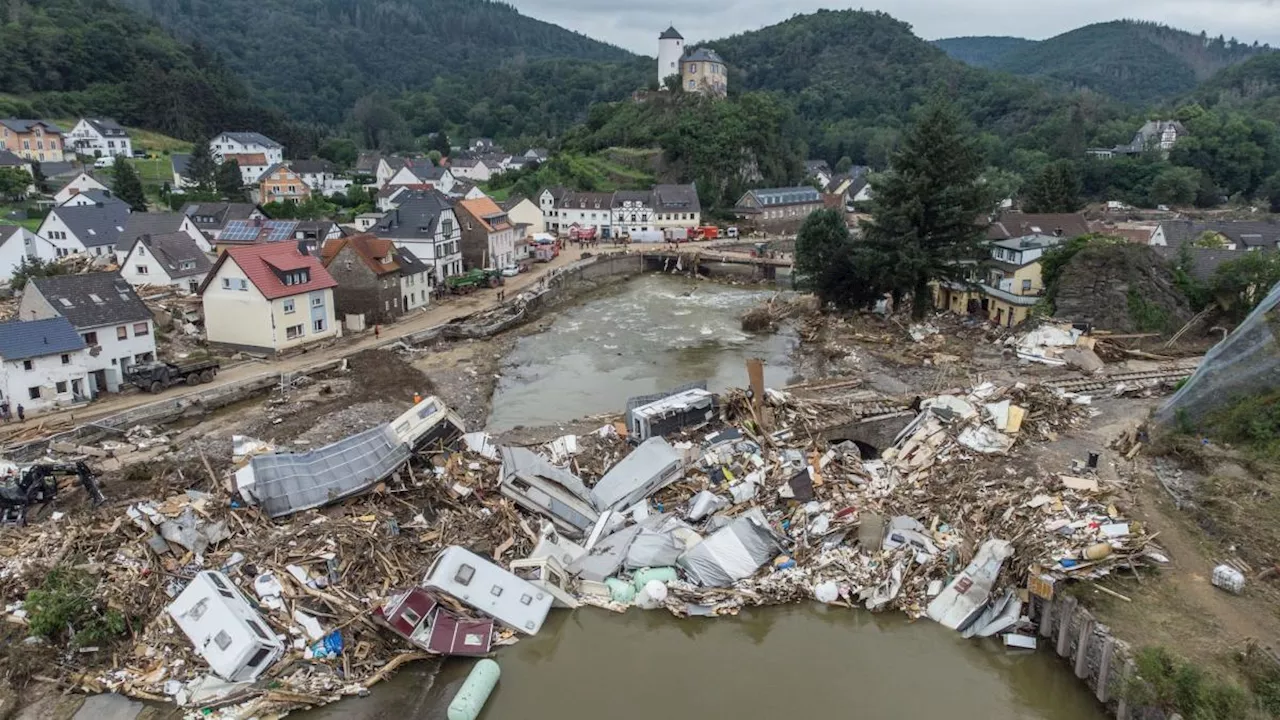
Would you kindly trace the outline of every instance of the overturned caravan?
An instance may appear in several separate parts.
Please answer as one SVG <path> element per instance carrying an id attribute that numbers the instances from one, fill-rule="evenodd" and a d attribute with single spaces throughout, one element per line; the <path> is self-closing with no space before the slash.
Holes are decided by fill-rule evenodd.
<path id="1" fill-rule="evenodd" d="M 449 445 L 462 436 L 464 429 L 461 419 L 438 398 L 429 396 L 394 421 L 353 435 L 321 448 L 301 453 L 274 453 L 254 456 L 248 465 L 235 472 L 236 487 L 247 502 L 258 504 L 270 517 L 277 518 L 342 500 L 366 491 L 393 474 L 416 453 L 429 451 Z"/>

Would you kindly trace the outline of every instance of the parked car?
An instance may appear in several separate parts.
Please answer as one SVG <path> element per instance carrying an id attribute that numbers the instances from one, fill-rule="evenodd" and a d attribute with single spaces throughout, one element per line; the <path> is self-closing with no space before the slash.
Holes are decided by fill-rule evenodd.
<path id="1" fill-rule="evenodd" d="M 115 158 L 112 156 L 104 156 L 97 158 L 94 162 L 93 167 L 96 169 L 102 169 L 114 167 Z"/>
<path id="2" fill-rule="evenodd" d="M 518 275 L 521 270 L 516 266 L 511 266 L 504 268 L 500 271 L 504 277 L 514 277 Z"/>
<path id="3" fill-rule="evenodd" d="M 138 159 L 145 159 L 149 157 L 147 150 L 135 149 L 132 153 L 133 158 Z"/>

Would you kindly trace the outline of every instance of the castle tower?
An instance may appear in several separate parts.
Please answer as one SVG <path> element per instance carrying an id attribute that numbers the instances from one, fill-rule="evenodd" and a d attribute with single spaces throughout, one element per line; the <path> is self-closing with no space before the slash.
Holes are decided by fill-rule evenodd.
<path id="1" fill-rule="evenodd" d="M 673 75 L 679 76 L 681 72 L 680 61 L 684 53 L 683 36 L 672 26 L 659 35 L 658 66 L 658 74 L 659 88 L 663 88 L 667 77 Z"/>

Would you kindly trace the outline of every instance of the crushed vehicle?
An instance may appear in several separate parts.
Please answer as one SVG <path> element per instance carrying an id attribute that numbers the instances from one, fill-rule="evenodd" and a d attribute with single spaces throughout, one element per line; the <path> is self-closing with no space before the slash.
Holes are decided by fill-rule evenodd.
<path id="1" fill-rule="evenodd" d="M 375 619 L 416 646 L 433 654 L 465 656 L 483 656 L 488 654 L 492 646 L 495 620 L 467 618 L 452 612 L 442 605 L 436 597 L 423 588 L 414 587 L 393 596 L 374 612 Z"/>
<path id="2" fill-rule="evenodd" d="M 217 571 L 199 572 L 166 610 L 217 676 L 230 682 L 253 682 L 283 654 L 283 644 L 245 597 L 226 575 Z"/>
<path id="3" fill-rule="evenodd" d="M 518 632 L 533 635 L 540 629 L 553 601 L 551 594 L 495 564 L 461 547 L 454 546 L 445 549 L 436 557 L 421 583 L 422 588 L 447 594 L 470 607 L 495 619 Z"/>
<path id="4" fill-rule="evenodd" d="M 95 506 L 102 504 L 105 500 L 95 475 L 85 462 L 78 461 L 73 463 L 36 463 L 23 468 L 13 475 L 0 479 L 0 523 L 23 525 L 27 522 L 29 509 L 34 505 L 49 506 L 57 499 L 57 478 L 61 476 L 75 476 Z"/>

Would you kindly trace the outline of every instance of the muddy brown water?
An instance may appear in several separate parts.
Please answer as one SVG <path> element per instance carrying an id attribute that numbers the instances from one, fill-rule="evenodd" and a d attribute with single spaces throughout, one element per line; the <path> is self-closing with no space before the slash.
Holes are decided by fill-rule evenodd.
<path id="1" fill-rule="evenodd" d="M 503 677 L 481 716 L 484 720 L 626 720 L 734 718 L 857 718 L 861 720 L 1103 720 L 1105 713 L 1065 664 L 1048 652 L 1006 651 L 997 640 L 971 641 L 928 620 L 909 622 L 902 616 L 814 605 L 744 610 L 738 617 L 679 619 L 664 611 L 633 611 L 619 615 L 595 609 L 554 610 L 538 635 L 496 652 Z M 788 356 L 795 342 L 794 334 L 752 335 L 740 331 L 738 316 L 773 293 L 648 275 L 558 314 L 548 331 L 522 338 L 506 360 L 494 399 L 490 430 L 544 425 L 599 413 L 622 411 L 626 398 L 705 378 L 713 389 L 745 385 L 744 359 L 764 356 L 770 385 L 786 384 L 791 372 Z M 354 720 L 440 718 L 472 666 L 470 660 L 450 659 L 438 670 L 428 662 L 408 667 L 364 698 L 350 699 L 305 714 L 307 720 Z"/>

